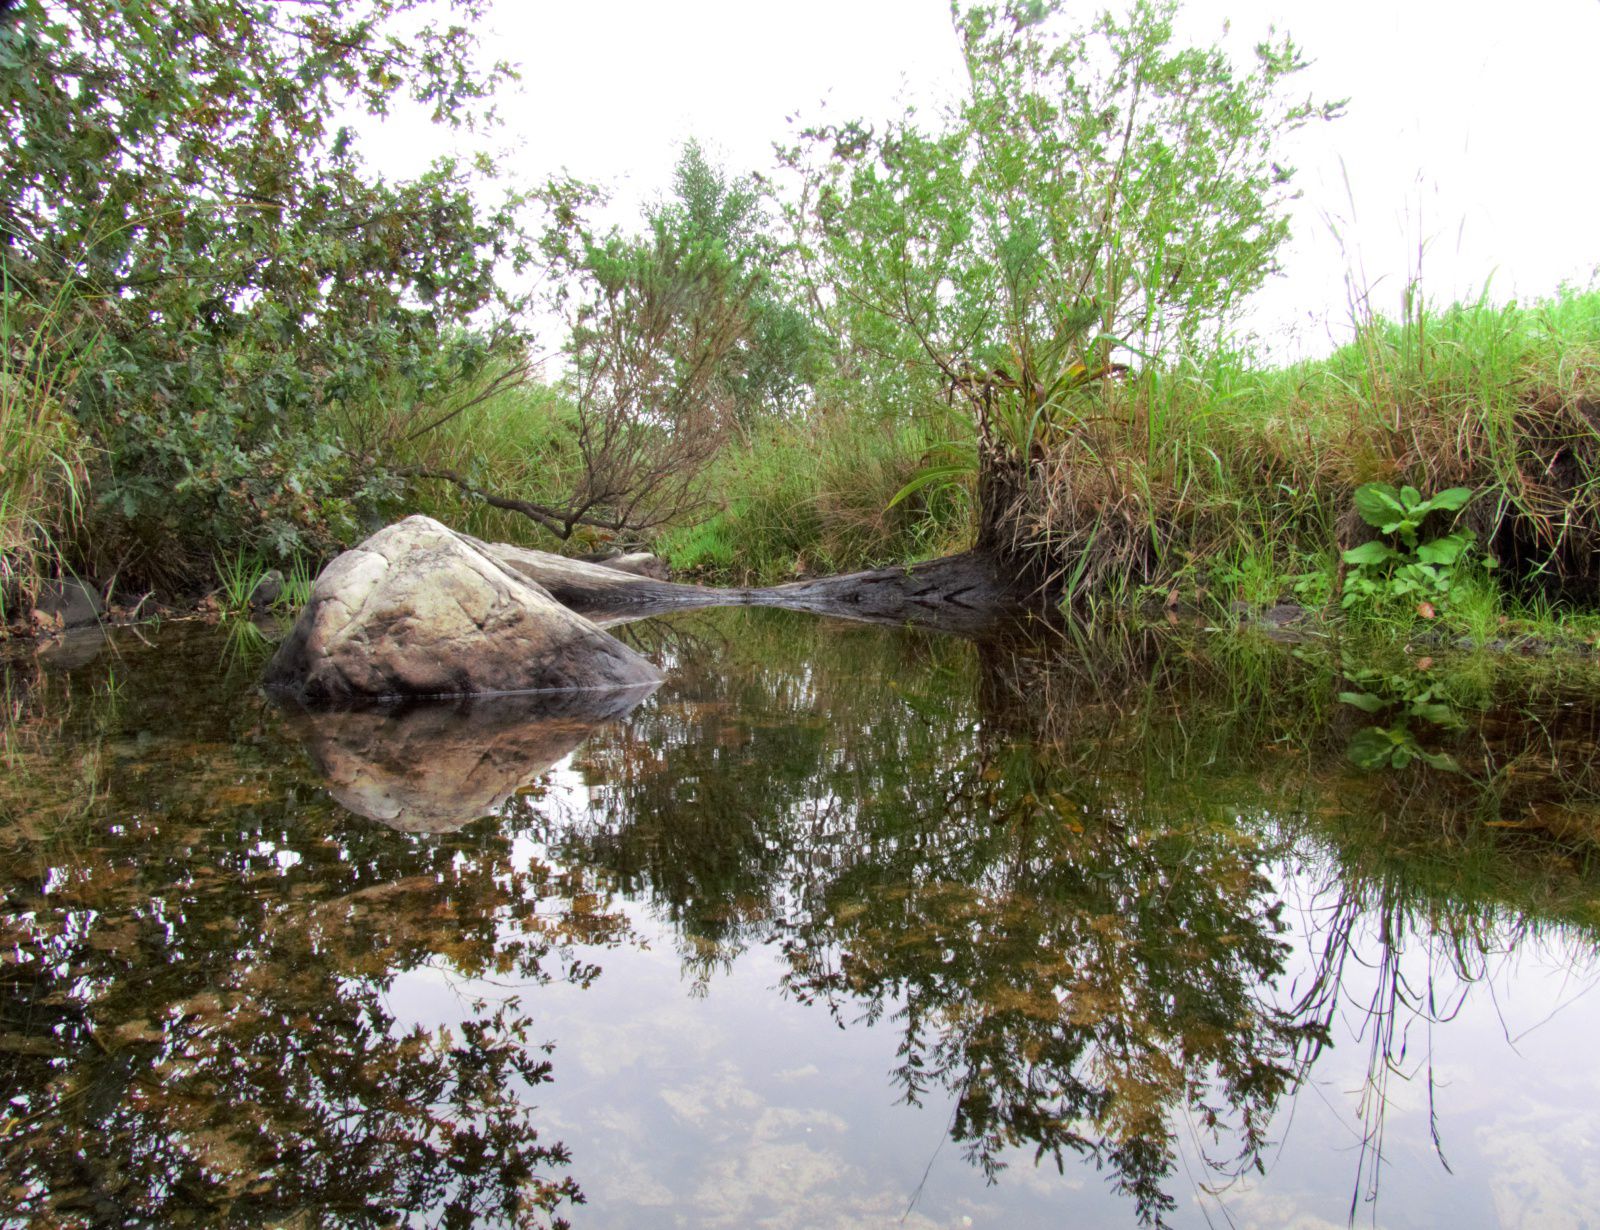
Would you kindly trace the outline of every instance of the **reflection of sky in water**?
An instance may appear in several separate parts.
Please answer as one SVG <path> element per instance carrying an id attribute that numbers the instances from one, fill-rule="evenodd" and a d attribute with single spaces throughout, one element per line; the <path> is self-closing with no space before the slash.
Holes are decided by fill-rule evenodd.
<path id="1" fill-rule="evenodd" d="M 1445 938 L 1423 934 L 1404 935 L 1398 970 L 1403 992 L 1422 1012 L 1400 1008 L 1391 1049 L 1394 1067 L 1383 1089 L 1382 1162 L 1375 1201 L 1372 1197 L 1373 1150 L 1362 1148 L 1377 1109 L 1367 1080 L 1374 1041 L 1384 1026 L 1367 1009 L 1388 1002 L 1376 919 L 1366 915 L 1345 972 L 1331 1050 L 1324 1052 L 1290 1107 L 1280 1108 L 1274 1135 L 1286 1142 L 1264 1178 L 1226 1198 L 1229 1214 L 1246 1227 L 1344 1225 L 1340 1212 L 1357 1192 L 1356 1221 L 1388 1226 L 1588 1227 L 1596 1224 L 1600 1200 L 1600 1073 L 1590 1059 L 1600 1023 L 1600 963 L 1560 933 L 1515 936 L 1499 925 L 1464 957 L 1464 972 Z M 1296 954 L 1285 986 L 1305 978 L 1324 931 L 1327 901 L 1313 892 L 1313 876 L 1289 874 L 1279 877 L 1293 909 Z"/>
<path id="2" fill-rule="evenodd" d="M 903 1104 L 889 1077 L 900 1036 L 891 1023 L 835 1022 L 824 1008 L 787 1000 L 777 988 L 787 968 L 772 945 L 753 945 L 699 986 L 684 969 L 673 929 L 636 900 L 615 902 L 642 941 L 597 955 L 605 973 L 586 989 L 558 981 L 531 993 L 535 1036 L 555 1040 L 555 1082 L 537 1091 L 541 1123 L 570 1147 L 589 1202 L 572 1219 L 581 1227 L 698 1226 L 1128 1226 L 1133 1213 L 1089 1163 L 1035 1164 L 1030 1149 L 1013 1149 L 998 1184 L 990 1186 L 947 1136 L 953 1101 L 936 1087 L 916 1109 Z M 1200 1128 L 1188 1111 L 1176 1113 L 1180 1158 L 1174 1226 L 1231 1225 L 1246 1230 L 1335 1230 L 1349 1222 L 1387 1227 L 1589 1228 L 1600 1205 L 1600 1073 L 1589 1058 L 1600 1026 L 1600 963 L 1560 937 L 1488 935 L 1460 975 L 1445 939 L 1405 935 L 1398 970 L 1402 990 L 1439 1019 L 1399 1009 L 1380 1121 L 1367 1075 L 1380 1022 L 1368 1014 L 1380 987 L 1378 924 L 1369 912 L 1355 927 L 1329 1047 L 1273 1120 L 1265 1173 L 1222 1184 L 1204 1164 Z M 1284 979 L 1268 996 L 1285 1005 L 1304 988 L 1324 939 L 1331 896 L 1314 870 L 1278 864 L 1271 874 L 1286 902 L 1293 952 Z M 465 999 L 508 994 L 508 989 L 423 970 L 398 979 L 391 998 L 402 1023 L 452 1019 Z M 553 767 L 541 809 L 570 817 L 586 810 L 592 789 L 570 758 Z M 550 861 L 544 846 L 519 838 L 515 862 Z M 1383 1133 L 1376 1199 L 1371 1188 L 1376 1149 L 1362 1138 L 1379 1122 Z"/>
<path id="3" fill-rule="evenodd" d="M 533 1033 L 555 1040 L 555 1082 L 538 1090 L 541 1123 L 570 1148 L 589 1202 L 571 1217 L 577 1227 L 887 1226 L 938 1227 L 1057 1224 L 1066 1198 L 1076 1217 L 1095 1209 L 1108 1225 L 1125 1225 L 1127 1209 L 1089 1173 L 1034 1172 L 1030 1156 L 1020 1157 L 999 1187 L 989 1187 L 946 1135 L 952 1103 L 936 1090 L 919 1110 L 898 1103 L 886 1080 L 898 1038 L 892 1030 L 836 1026 L 824 1010 L 788 1001 L 774 991 L 785 967 L 765 945 L 745 951 L 699 995 L 683 974 L 672 934 L 634 903 L 622 908 L 649 946 L 617 948 L 598 958 L 605 973 L 586 989 L 558 982 L 533 991 Z M 402 1022 L 447 1019 L 457 1010 L 457 996 L 506 992 L 421 972 L 398 980 L 391 1001 Z"/>
<path id="4" fill-rule="evenodd" d="M 1178 1157 L 1146 1166 L 1176 1203 L 1173 1226 L 1302 1227 L 1385 1227 L 1582 1227 L 1600 1205 L 1600 1076 L 1593 1065 L 1596 890 L 1581 794 L 1541 794 L 1501 828 L 1445 827 L 1440 779 L 1362 776 L 1344 758 L 1347 732 L 1314 697 L 1339 685 L 1272 648 L 1253 692 L 1220 690 L 1209 659 L 1150 656 L 1080 667 L 927 635 L 728 611 L 636 633 L 675 668 L 663 690 L 550 766 L 550 742 L 511 738 L 521 724 L 405 724 L 443 739 L 404 742 L 383 725 L 339 744 L 350 783 L 365 757 L 437 808 L 528 788 L 493 819 L 407 833 L 341 809 L 313 754 L 247 691 L 248 672 L 197 699 L 171 682 L 204 674 L 215 649 L 128 651 L 125 701 L 95 705 L 90 674 L 35 689 L 36 724 L 6 730 L 16 772 L 0 781 L 3 893 L 0 1074 L 12 1073 L 9 1172 L 70 1209 L 78 1158 L 120 1183 L 119 1208 L 200 1216 L 181 1149 L 199 1147 L 218 1182 L 263 1182 L 317 1224 L 335 1225 L 349 1193 L 408 1203 L 412 1225 L 437 1224 L 439 1196 L 409 1197 L 389 1176 L 471 1173 L 410 1110 L 490 1068 L 462 1115 L 491 1113 L 501 1088 L 534 1105 L 525 1125 L 572 1160 L 532 1156 L 537 1173 L 573 1178 L 588 1202 L 566 1211 L 575 1226 L 1133 1226 L 1136 1202 L 1075 1154 L 1035 1165 L 1031 1143 L 1060 1125 L 1055 1098 L 1078 1078 L 1092 1094 L 1074 1125 L 1101 1143 L 1129 1124 L 1136 1144 L 1174 1131 Z M 410 1024 L 483 1026 L 514 998 L 531 1046 L 553 1042 L 551 1081 L 529 1088 L 465 1027 L 449 1051 L 401 1046 Z M 1229 1102 L 1222 1067 L 1256 1078 L 1303 1051 L 1304 997 L 1321 987 L 1331 1040 L 1297 1088 Z M 1187 1079 L 1227 1116 L 1254 1105 L 1268 1122 L 1265 1174 L 1227 1181 L 1239 1136 L 1210 1131 L 1179 1093 Z M 1550 707 L 1546 724 L 1570 727 L 1541 763 L 1595 746 L 1600 715 Z M 1423 823 L 1405 829 L 1385 782 L 1425 790 Z M 971 1140 L 1010 1141 L 996 1186 L 970 1157 Z M 1281 899 L 1286 961 L 1274 987 L 1252 990 L 1279 957 L 1266 913 Z M 195 1225 L 276 1224 L 240 1202 Z M 1350 937 L 1336 982 L 1320 981 L 1330 936 Z M 1551 801 L 1567 837 L 1519 828 Z M 901 1083 L 943 1066 L 912 1107 Z M 1482 728 L 1512 752 L 1520 722 Z"/>

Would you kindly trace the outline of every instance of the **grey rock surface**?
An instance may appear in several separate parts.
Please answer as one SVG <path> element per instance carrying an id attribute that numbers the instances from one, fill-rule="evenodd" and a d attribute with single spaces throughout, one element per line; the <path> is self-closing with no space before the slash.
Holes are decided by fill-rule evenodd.
<path id="1" fill-rule="evenodd" d="M 62 629 L 84 628 L 99 623 L 104 615 L 105 608 L 99 592 L 86 582 L 75 578 L 66 578 L 61 580 L 48 582 L 41 589 L 34 607 L 36 611 L 42 613 L 51 624 Z"/>
<path id="2" fill-rule="evenodd" d="M 281 571 L 273 568 L 260 578 L 249 596 L 249 606 L 254 613 L 261 613 L 267 611 L 277 602 L 284 592 L 285 579 Z"/>
<path id="3" fill-rule="evenodd" d="M 636 552 L 616 556 L 602 561 L 602 566 L 627 573 L 663 581 L 669 580 L 669 571 L 665 562 L 655 555 L 648 552 Z"/>
<path id="4" fill-rule="evenodd" d="M 553 598 L 547 590 L 486 552 L 478 543 L 427 517 L 413 516 L 384 529 L 332 561 L 315 582 L 308 603 L 266 670 L 265 685 L 315 704 L 396 698 L 454 696 L 531 691 L 630 688 L 658 683 L 662 675 L 652 664 Z"/>

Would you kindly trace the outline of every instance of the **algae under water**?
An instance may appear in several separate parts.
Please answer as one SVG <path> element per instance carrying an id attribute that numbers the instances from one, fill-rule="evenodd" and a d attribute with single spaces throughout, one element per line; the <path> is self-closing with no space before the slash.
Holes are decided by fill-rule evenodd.
<path id="1" fill-rule="evenodd" d="M 253 690 L 257 661 L 196 626 L 0 670 L 0 1226 L 1096 1226 L 1579 1225 L 1600 1202 L 1600 995 L 1596 676 L 1588 666 L 1529 685 L 1488 668 L 1457 687 L 1465 728 L 1428 734 L 1464 766 L 1361 772 L 1345 753 L 1367 716 L 1336 700 L 1347 681 L 1324 659 L 1238 638 L 1205 647 L 1153 633 L 1102 650 L 1039 629 L 983 643 L 772 611 L 718 610 L 623 628 L 670 676 L 632 708 L 514 701 L 318 717 L 280 711 Z"/>

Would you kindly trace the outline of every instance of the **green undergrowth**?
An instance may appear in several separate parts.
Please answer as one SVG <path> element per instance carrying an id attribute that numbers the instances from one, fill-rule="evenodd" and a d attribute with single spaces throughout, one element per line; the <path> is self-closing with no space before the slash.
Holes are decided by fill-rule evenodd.
<path id="1" fill-rule="evenodd" d="M 1472 494 L 1455 527 L 1501 564 L 1510 589 L 1589 605 L 1600 591 L 1593 556 L 1600 528 L 1600 293 L 1565 293 L 1536 305 L 1495 305 L 1487 300 L 1435 310 L 1414 302 L 1400 323 L 1376 319 L 1360 323 L 1353 341 L 1326 358 L 1281 368 L 1261 368 L 1238 354 L 1222 354 L 1109 382 L 1084 400 L 1073 425 L 1035 441 L 1023 503 L 1013 515 L 1019 545 L 1049 554 L 1055 575 L 1073 597 L 1112 597 L 1131 584 L 1171 585 L 1257 606 L 1291 599 L 1318 605 L 1335 597 L 1344 580 L 1343 553 L 1377 536 L 1357 512 L 1355 493 L 1368 483 L 1408 486 L 1427 496 L 1458 487 Z"/>
<path id="2" fill-rule="evenodd" d="M 1362 321 L 1352 342 L 1325 358 L 1274 368 L 1232 351 L 1123 374 L 1086 386 L 1069 405 L 1028 425 L 1021 500 L 1007 512 L 1019 558 L 1039 561 L 1064 602 L 1091 616 L 1163 602 L 1219 615 L 1291 602 L 1319 613 L 1398 627 L 1432 626 L 1483 644 L 1525 635 L 1592 642 L 1600 625 L 1600 312 L 1600 292 L 1585 291 L 1525 305 L 1478 302 L 1435 309 L 1411 299 L 1402 319 Z M 299 540 L 336 548 L 405 513 L 422 512 L 478 536 L 580 554 L 619 546 L 653 548 L 687 578 L 753 583 L 915 561 L 966 548 L 976 537 L 977 453 L 971 419 L 930 384 L 915 416 L 845 402 L 838 393 L 788 417 L 760 418 L 732 435 L 673 522 L 626 543 L 582 526 L 564 543 L 518 512 L 495 508 L 448 480 L 373 476 L 362 507 L 306 489 L 294 497 Z M 0 552 L 6 601 L 14 604 L 47 577 L 83 568 L 117 468 L 126 461 L 90 447 L 75 424 L 66 355 L 86 353 L 93 337 L 31 356 L 20 344 L 21 325 L 48 332 L 49 311 L 10 296 L 10 357 L 0 395 L 6 461 L 0 476 Z M 342 407 L 338 434 L 350 456 L 384 456 L 386 468 L 453 471 L 482 488 L 557 502 L 582 482 L 575 409 L 558 389 L 526 383 L 422 411 L 383 390 Z M 1385 537 L 1358 514 L 1356 492 L 1371 483 L 1414 488 L 1423 501 L 1457 488 L 1472 493 L 1465 505 L 1429 513 L 1418 546 L 1455 535 L 1468 544 L 1457 586 L 1347 611 L 1353 568 L 1345 554 Z M 216 542 L 208 559 L 248 558 L 279 569 L 316 553 L 283 554 L 247 537 Z"/>
<path id="3" fill-rule="evenodd" d="M 928 461 L 972 430 L 958 416 L 943 412 L 900 424 L 868 413 L 837 410 L 817 412 L 806 420 L 773 423 L 726 451 L 703 481 L 707 502 L 702 516 L 663 535 L 657 547 L 673 569 L 686 573 L 745 583 L 768 582 L 920 560 L 959 550 L 970 538 L 972 499 L 970 485 L 958 481 L 924 488 L 912 498 L 896 502 L 894 498 Z"/>
<path id="4" fill-rule="evenodd" d="M 5 263 L 0 260 L 0 628 L 19 605 L 26 605 L 43 578 L 60 569 L 60 555 L 82 518 L 91 451 L 70 412 L 70 391 L 86 353 L 99 339 L 67 318 L 59 303 L 24 295 L 12 286 Z"/>

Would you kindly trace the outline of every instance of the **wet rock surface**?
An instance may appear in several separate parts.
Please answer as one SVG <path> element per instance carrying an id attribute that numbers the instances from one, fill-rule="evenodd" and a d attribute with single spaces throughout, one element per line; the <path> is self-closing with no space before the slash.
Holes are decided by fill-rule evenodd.
<path id="1" fill-rule="evenodd" d="M 89 627 L 98 624 L 104 616 L 105 606 L 98 590 L 86 582 L 75 578 L 67 578 L 49 582 L 42 587 L 34 608 L 36 619 L 48 630 L 70 630 Z"/>

